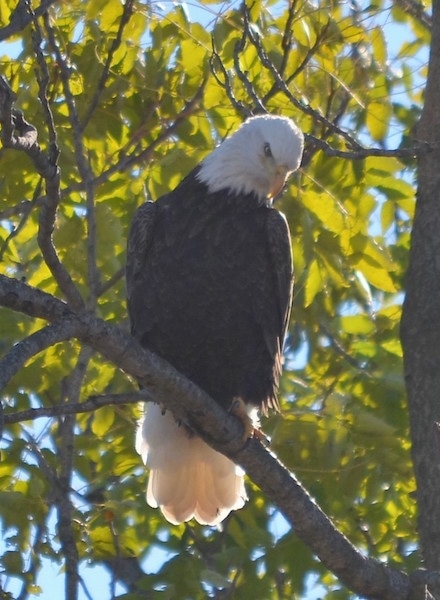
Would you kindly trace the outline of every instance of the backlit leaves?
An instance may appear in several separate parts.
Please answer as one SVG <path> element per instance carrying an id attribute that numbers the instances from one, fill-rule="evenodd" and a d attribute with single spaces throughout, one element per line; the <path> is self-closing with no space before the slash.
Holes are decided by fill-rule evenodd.
<path id="1" fill-rule="evenodd" d="M 247 15 L 250 36 L 243 36 L 244 16 L 238 4 L 199 3 L 200 13 L 190 4 L 136 3 L 117 44 L 125 3 L 115 0 L 72 1 L 50 7 L 50 25 L 61 55 L 57 58 L 42 20 L 38 21 L 46 40 L 41 46 L 49 77 L 47 95 L 60 145 L 61 196 L 53 237 L 56 252 L 91 309 L 107 320 L 127 328 L 123 274 L 128 227 L 135 208 L 147 198 L 155 199 L 170 190 L 223 138 L 236 128 L 258 99 L 271 111 L 293 117 L 305 132 L 322 139 L 335 149 L 351 152 L 350 143 L 336 132 L 338 126 L 365 147 L 386 144 L 399 145 L 403 128 L 410 129 L 417 121 L 424 70 L 409 61 L 428 43 L 426 30 L 394 3 L 383 13 L 385 2 L 349 11 L 346 3 L 288 3 L 294 12 L 277 2 L 253 2 Z M 415 508 L 402 374 L 399 326 L 402 282 L 414 206 L 413 163 L 384 157 L 340 158 L 317 151 L 294 177 L 279 204 L 291 227 L 296 275 L 293 309 L 280 396 L 284 416 L 264 422 L 276 453 L 298 476 L 351 540 L 369 555 L 406 566 L 416 564 Z M 140 557 L 147 573 L 145 589 L 173 597 L 204 598 L 218 589 L 231 588 L 243 598 L 304 597 L 313 579 L 341 599 L 350 597 L 303 546 L 260 492 L 249 484 L 250 503 L 226 523 L 224 532 L 170 526 L 145 504 L 146 473 L 133 447 L 138 408 L 129 405 L 78 415 L 75 422 L 75 452 L 73 456 L 73 532 L 81 559 L 96 562 L 120 555 Z M 17 577 L 32 592 L 35 582 L 25 578 L 23 557 L 34 541 L 32 525 L 48 527 L 50 477 L 41 464 L 58 472 L 63 442 L 58 419 L 48 419 L 32 428 L 29 424 L 8 426 L 3 437 L 0 470 L 0 519 L 7 546 L 1 547 L 3 572 Z M 0 240 L 2 272 L 54 294 L 61 295 L 37 245 L 38 219 L 44 192 L 31 162 L 21 153 L 3 150 L 0 156 Z M 63 404 L 80 372 L 79 401 L 94 395 L 124 393 L 137 386 L 103 358 L 92 354 L 85 360 L 77 342 L 57 344 L 32 358 L 9 383 L 4 404 L 8 411 Z M 17 95 L 17 105 L 38 129 L 41 148 L 49 149 L 49 135 L 35 77 L 35 56 L 30 27 L 13 38 L 23 43 L 13 59 L 2 49 L 1 68 Z M 2 353 L 43 325 L 2 309 L 0 313 L 0 346 Z M 54 560 L 60 555 L 56 542 L 49 536 L 36 547 L 36 554 Z M 406 26 L 406 35 L 391 45 L 383 16 Z M 0 2 L 0 26 L 7 24 L 16 2 Z M 75 132 L 65 86 L 71 93 L 81 127 Z M 90 174 L 89 193 L 77 155 L 81 154 Z M 159 548 L 170 553 L 158 564 L 153 551 Z M 277 75 L 282 76 L 287 88 L 277 85 Z"/>

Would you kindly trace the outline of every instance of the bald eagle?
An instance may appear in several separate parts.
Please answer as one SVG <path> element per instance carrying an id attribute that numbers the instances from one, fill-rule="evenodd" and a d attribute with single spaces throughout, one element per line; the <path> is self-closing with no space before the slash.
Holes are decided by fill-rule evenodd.
<path id="1" fill-rule="evenodd" d="M 128 307 L 132 332 L 142 345 L 165 359 L 202 389 L 228 411 L 238 399 L 249 411 L 258 409 L 265 415 L 269 409 L 280 409 L 276 396 L 282 361 L 282 348 L 290 311 L 292 288 L 292 268 L 290 235 L 285 218 L 272 207 L 273 198 L 281 191 L 288 176 L 300 166 L 303 148 L 303 134 L 291 120 L 283 117 L 265 115 L 250 118 L 206 158 L 172 191 L 153 202 L 148 201 L 136 210 L 129 235 L 126 272 Z M 241 469 L 208 445 L 155 403 L 146 409 L 137 434 L 136 447 L 150 471 L 147 493 L 148 505 L 160 508 L 168 521 L 177 524 L 194 518 L 201 524 L 217 525 L 232 511 L 242 507 L 247 498 Z"/>

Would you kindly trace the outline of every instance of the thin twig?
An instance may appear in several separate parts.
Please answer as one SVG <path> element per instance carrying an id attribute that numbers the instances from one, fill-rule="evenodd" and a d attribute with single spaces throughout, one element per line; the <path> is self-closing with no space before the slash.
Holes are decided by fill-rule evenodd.
<path id="1" fill-rule="evenodd" d="M 73 136 L 75 159 L 83 186 L 85 190 L 86 200 L 87 246 L 88 285 L 89 295 L 87 301 L 87 307 L 92 310 L 95 308 L 97 300 L 97 291 L 99 287 L 99 270 L 97 264 L 97 231 L 95 204 L 95 195 L 94 176 L 88 160 L 86 150 L 83 143 L 83 130 L 70 84 L 71 71 L 60 49 L 55 32 L 47 13 L 43 18 L 50 46 L 55 55 L 59 70 Z"/>
<path id="2" fill-rule="evenodd" d="M 32 11 L 29 10 L 29 0 L 19 0 L 12 14 L 8 25 L 0 29 L 0 42 L 5 40 L 15 35 L 27 27 L 36 18 L 47 12 L 48 8 L 58 0 L 42 0 L 40 5 Z"/>
<path id="3" fill-rule="evenodd" d="M 161 132 L 154 141 L 141 151 L 137 153 L 128 154 L 120 153 L 119 160 L 109 167 L 109 168 L 93 179 L 93 185 L 96 187 L 107 182 L 114 173 L 126 171 L 141 164 L 145 164 L 153 155 L 157 147 L 173 135 L 184 120 L 196 112 L 200 107 L 200 102 L 203 96 L 206 81 L 203 81 L 196 93 L 185 105 L 173 121 L 166 127 Z M 63 190 L 63 195 L 67 195 L 73 191 L 80 191 L 84 189 L 84 182 L 79 182 Z"/>
<path id="4" fill-rule="evenodd" d="M 65 318 L 48 325 L 14 345 L 10 351 L 0 359 L 0 390 L 4 388 L 10 380 L 24 365 L 31 358 L 43 350 L 54 345 L 59 342 L 71 339 L 75 334 L 77 328 L 75 323 Z"/>
<path id="5" fill-rule="evenodd" d="M 283 35 L 281 42 L 281 47 L 283 50 L 283 56 L 279 71 L 282 76 L 284 76 L 284 73 L 287 66 L 292 47 L 292 40 L 293 32 L 292 32 L 294 20 L 296 16 L 296 8 L 297 0 L 289 1 L 289 7 L 287 12 L 287 16 L 286 23 L 284 28 Z"/>
<path id="6" fill-rule="evenodd" d="M 209 63 L 210 65 L 210 71 L 219 86 L 225 90 L 231 104 L 237 111 L 240 114 L 245 118 L 251 116 L 252 112 L 241 101 L 236 98 L 232 88 L 231 78 L 214 46 L 214 40 L 212 40 L 212 51 Z M 217 72 L 218 67 L 219 68 L 223 77 L 223 81 L 219 76 Z"/>
<path id="7" fill-rule="evenodd" d="M 129 404 L 144 402 L 153 400 L 151 394 L 146 390 L 133 391 L 122 394 L 109 394 L 94 396 L 83 402 L 64 404 L 54 406 L 29 409 L 13 413 L 5 413 L 3 421 L 5 425 L 35 420 L 41 418 L 51 418 L 75 414 L 81 414 L 95 411 L 103 407 L 112 406 L 121 406 Z"/>
<path id="8" fill-rule="evenodd" d="M 56 162 L 56 158 L 42 151 L 38 143 L 36 128 L 25 120 L 23 114 L 12 106 L 16 98 L 5 78 L 0 76 L 0 109 L 1 139 L 4 147 L 24 152 L 31 158 L 37 171 L 45 181 L 46 187 L 46 196 L 42 202 L 39 220 L 38 242 L 45 261 L 61 290 L 72 307 L 76 309 L 81 309 L 84 303 L 68 272 L 60 260 L 53 244 L 52 237 L 57 207 L 60 199 L 60 174 Z"/>
<path id="9" fill-rule="evenodd" d="M 422 153 L 429 152 L 436 147 L 438 147 L 439 143 L 431 144 L 425 143 L 421 143 L 409 148 L 386 149 L 382 148 L 365 148 L 360 146 L 353 150 L 340 150 L 331 146 L 323 140 L 309 134 L 305 134 L 305 138 L 306 142 L 321 149 L 327 156 L 334 156 L 351 160 L 364 159 L 371 156 L 381 157 L 414 158 L 421 155 Z"/>
<path id="10" fill-rule="evenodd" d="M 425 10 L 425 5 L 417 0 L 394 0 L 394 4 L 398 6 L 405 12 L 425 27 L 430 32 L 432 28 L 432 17 Z"/>
<path id="11" fill-rule="evenodd" d="M 117 271 L 101 285 L 97 291 L 98 298 L 100 297 L 113 287 L 117 283 L 124 277 L 125 271 L 125 265 Z"/>
<path id="12" fill-rule="evenodd" d="M 3 259 L 4 254 L 13 238 L 17 236 L 26 224 L 31 213 L 33 208 L 35 207 L 40 197 L 41 190 L 42 184 L 42 180 L 40 179 L 37 184 L 31 201 L 25 201 L 22 203 L 20 203 L 22 209 L 21 212 L 21 218 L 17 226 L 13 228 L 9 234 L 5 239 L 1 245 L 0 250 L 0 263 Z M 0 214 L 0 220 L 2 217 Z"/>
<path id="13" fill-rule="evenodd" d="M 120 20 L 118 30 L 116 36 L 113 41 L 108 52 L 106 60 L 98 82 L 96 90 L 88 109 L 82 121 L 82 129 L 85 129 L 99 103 L 100 98 L 105 88 L 114 56 L 122 41 L 124 30 L 130 19 L 133 13 L 134 0 L 126 0 Z"/>
<path id="14" fill-rule="evenodd" d="M 39 93 L 38 94 L 43 110 L 49 135 L 49 143 L 50 163 L 57 165 L 60 152 L 57 142 L 57 135 L 52 111 L 49 104 L 47 91 L 50 80 L 49 70 L 41 48 L 42 42 L 42 33 L 37 19 L 34 19 L 34 28 L 32 36 L 34 53 L 36 58 L 38 67 L 36 73 Z"/>
<path id="15" fill-rule="evenodd" d="M 73 506 L 70 496 L 72 475 L 74 466 L 75 446 L 75 414 L 61 416 L 58 420 L 59 441 L 58 452 L 60 465 L 59 476 L 59 492 L 56 503 L 58 516 L 58 532 L 65 561 L 66 578 L 65 582 L 66 600 L 74 600 L 78 597 L 79 575 L 79 554 L 72 525 L 73 521 Z M 75 367 L 69 376 L 63 380 L 64 396 L 67 404 L 78 404 L 82 385 L 93 350 L 88 346 L 82 346 Z"/>
<path id="16" fill-rule="evenodd" d="M 250 28 L 249 21 L 249 13 L 245 3 L 243 3 L 243 10 L 242 12 L 244 25 L 242 35 L 240 40 L 236 42 L 233 53 L 235 73 L 243 84 L 248 95 L 252 100 L 257 110 L 254 112 L 265 113 L 268 112 L 258 95 L 253 85 L 246 74 L 241 70 L 240 59 L 240 55 L 244 50 L 246 45 L 247 33 Z"/>

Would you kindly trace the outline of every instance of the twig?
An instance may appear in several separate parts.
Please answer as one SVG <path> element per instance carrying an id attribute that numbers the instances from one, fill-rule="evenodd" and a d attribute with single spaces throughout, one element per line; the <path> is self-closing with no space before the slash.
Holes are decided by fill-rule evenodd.
<path id="1" fill-rule="evenodd" d="M 68 272 L 60 261 L 52 241 L 56 210 L 59 202 L 60 194 L 60 176 L 58 167 L 53 161 L 53 157 L 42 151 L 38 143 L 36 128 L 25 120 L 22 113 L 12 107 L 15 97 L 6 79 L 0 76 L 0 108 L 1 140 L 4 147 L 24 152 L 31 158 L 37 171 L 45 181 L 46 187 L 46 197 L 42 203 L 39 221 L 38 241 L 45 261 L 66 298 L 75 309 L 82 309 L 83 301 Z"/>
<path id="2" fill-rule="evenodd" d="M 74 430 L 75 426 L 75 414 L 69 414 L 58 419 L 59 440 L 58 453 L 60 461 L 59 484 L 59 493 L 56 501 L 58 516 L 58 532 L 65 561 L 66 582 L 65 580 L 66 600 L 74 600 L 78 597 L 79 573 L 79 555 L 72 526 L 73 520 L 73 509 L 70 494 L 74 460 L 75 442 Z M 79 400 L 82 384 L 93 350 L 87 346 L 83 346 L 80 350 L 76 366 L 68 377 L 63 381 L 64 395 L 67 404 L 77 404 Z"/>
<path id="3" fill-rule="evenodd" d="M 32 551 L 28 559 L 29 561 L 29 565 L 24 573 L 24 582 L 20 593 L 15 600 L 27 600 L 29 597 L 28 589 L 29 590 L 29 581 L 35 581 L 38 573 L 38 568 L 40 565 L 41 545 L 43 541 L 46 531 L 45 525 L 38 524 L 35 528 L 32 545 Z M 7 598 L 6 594 L 4 598 Z M 2 598 L 1 593 L 0 598 Z"/>
<path id="4" fill-rule="evenodd" d="M 0 42 L 5 40 L 20 32 L 36 18 L 40 16 L 47 11 L 49 7 L 58 0 L 42 0 L 40 5 L 32 11 L 29 10 L 29 0 L 19 0 L 10 18 L 10 21 L 8 25 L 0 29 Z"/>
<path id="5" fill-rule="evenodd" d="M 236 42 L 233 53 L 235 72 L 243 84 L 247 93 L 252 100 L 256 108 L 256 112 L 262 113 L 266 113 L 267 110 L 258 95 L 254 87 L 246 74 L 241 70 L 240 59 L 240 55 L 244 50 L 246 45 L 247 33 L 250 29 L 249 20 L 249 12 L 244 1 L 243 6 L 243 21 L 244 23 L 243 32 L 240 40 Z"/>
<path id="6" fill-rule="evenodd" d="M 34 202 L 34 198 L 31 200 L 23 200 L 19 202 L 14 206 L 9 207 L 4 209 L 5 210 L 0 211 L 0 220 L 10 219 L 16 216 L 25 214 L 28 212 L 29 208 Z M 39 195 L 35 200 L 35 203 L 38 207 L 42 200 Z"/>
<path id="7" fill-rule="evenodd" d="M 432 18 L 424 9 L 424 5 L 416 0 L 394 0 L 394 4 L 400 7 L 404 11 L 420 23 L 430 32 L 432 28 Z"/>
<path id="8" fill-rule="evenodd" d="M 122 267 L 117 271 L 101 285 L 97 291 L 98 298 L 104 294 L 110 289 L 119 281 L 124 277 L 125 271 L 125 267 Z"/>
<path id="9" fill-rule="evenodd" d="M 382 157 L 411 158 L 415 158 L 425 152 L 429 152 L 440 145 L 440 143 L 429 144 L 427 143 L 421 143 L 409 148 L 383 149 L 385 148 L 366 148 L 359 145 L 353 150 L 341 150 L 333 147 L 323 140 L 309 134 L 305 134 L 305 139 L 307 143 L 320 149 L 328 156 L 334 156 L 351 160 L 364 159 L 371 156 Z"/>
<path id="10" fill-rule="evenodd" d="M 288 9 L 286 23 L 284 28 L 283 35 L 281 42 L 281 47 L 283 50 L 283 56 L 281 64 L 279 70 L 281 75 L 283 76 L 288 63 L 288 59 L 292 49 L 293 23 L 296 16 L 296 10 L 297 0 L 289 1 L 289 7 Z"/>
<path id="11" fill-rule="evenodd" d="M 185 105 L 173 121 L 166 127 L 162 131 L 151 144 L 138 153 L 128 154 L 121 153 L 118 161 L 92 180 L 93 186 L 97 187 L 101 184 L 107 182 L 111 175 L 117 172 L 123 172 L 140 164 L 146 163 L 152 156 L 159 145 L 172 136 L 184 120 L 196 112 L 200 106 L 200 100 L 202 99 L 206 81 L 203 81 L 196 93 Z M 73 191 L 79 191 L 84 189 L 84 184 L 80 182 L 63 190 L 63 195 L 71 193 Z"/>
<path id="12" fill-rule="evenodd" d="M 57 321 L 32 334 L 23 340 L 14 345 L 10 351 L 5 356 L 0 359 L 0 390 L 3 389 L 10 380 L 24 365 L 28 360 L 46 348 L 52 346 L 61 341 L 72 339 L 76 331 L 76 324 L 67 318 L 64 318 Z"/>
<path id="13" fill-rule="evenodd" d="M 236 98 L 232 89 L 231 79 L 221 60 L 221 59 L 214 46 L 214 40 L 212 40 L 212 51 L 209 63 L 210 65 L 210 71 L 219 86 L 221 86 L 225 91 L 232 105 L 237 111 L 240 114 L 245 118 L 251 116 L 252 112 L 240 101 Z M 222 81 L 217 73 L 217 67 L 220 68 L 223 77 Z"/>
<path id="14" fill-rule="evenodd" d="M 33 209 L 37 203 L 40 197 L 41 190 L 42 184 L 42 180 L 40 179 L 36 187 L 31 201 L 25 201 L 20 203 L 21 209 L 21 218 L 17 226 L 12 229 L 12 230 L 3 242 L 0 248 L 0 262 L 1 262 L 11 240 L 18 235 L 25 225 Z M 3 217 L 0 213 L 0 219 Z M 16 209 L 18 207 L 12 207 Z M 4 213 L 7 211 L 3 211 Z"/>
<path id="15" fill-rule="evenodd" d="M 30 409 L 13 413 L 6 413 L 3 420 L 4 424 L 8 425 L 16 423 L 21 423 L 25 421 L 32 421 L 41 418 L 51 418 L 75 414 L 81 414 L 89 412 L 93 412 L 103 407 L 112 406 L 123 406 L 123 405 L 149 401 L 153 400 L 151 394 L 146 390 L 128 392 L 123 394 L 109 394 L 94 396 L 83 402 L 72 403 L 40 408 Z"/>
<path id="16" fill-rule="evenodd" d="M 97 244 L 94 175 L 87 158 L 82 136 L 83 130 L 70 84 L 71 72 L 64 56 L 61 52 L 57 41 L 54 29 L 47 14 L 43 18 L 50 46 L 54 52 L 59 70 L 73 136 L 75 158 L 81 180 L 85 189 L 86 199 L 87 245 L 88 286 L 89 294 L 87 305 L 89 309 L 95 309 L 97 298 L 97 290 L 99 286 L 99 271 L 97 265 Z"/>
<path id="17" fill-rule="evenodd" d="M 32 37 L 34 53 L 36 58 L 38 67 L 36 73 L 39 93 L 38 96 L 42 105 L 46 123 L 48 129 L 50 146 L 49 153 L 50 163 L 57 165 L 60 152 L 57 142 L 57 135 L 52 111 L 49 104 L 47 92 L 50 79 L 48 67 L 41 48 L 42 40 L 42 33 L 37 19 L 34 19 L 34 28 Z"/>
<path id="18" fill-rule="evenodd" d="M 319 32 L 314 43 L 307 51 L 305 56 L 294 72 L 287 76 L 284 75 L 285 70 L 288 62 L 288 58 L 291 48 L 290 39 L 292 34 L 291 29 L 294 16 L 294 2 L 289 10 L 288 16 L 282 42 L 282 47 L 284 51 L 282 61 L 278 72 L 288 86 L 306 67 L 310 61 L 320 48 L 327 32 L 330 26 L 331 21 L 329 19 L 326 24 Z M 265 95 L 262 102 L 265 103 L 279 90 L 278 82 L 274 82 L 270 90 Z"/>
<path id="19" fill-rule="evenodd" d="M 133 8 L 134 0 L 126 0 L 120 20 L 118 30 L 116 36 L 113 41 L 108 52 L 107 58 L 100 76 L 95 93 L 92 99 L 86 114 L 82 120 L 82 129 L 85 129 L 99 103 L 100 98 L 105 88 L 108 77 L 115 52 L 117 51 L 122 41 L 123 32 L 133 13 Z"/>

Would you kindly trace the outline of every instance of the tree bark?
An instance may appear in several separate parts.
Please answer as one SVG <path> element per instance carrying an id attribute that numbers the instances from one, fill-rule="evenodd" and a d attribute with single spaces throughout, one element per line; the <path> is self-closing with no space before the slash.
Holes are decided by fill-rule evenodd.
<path id="1" fill-rule="evenodd" d="M 417 198 L 406 283 L 406 297 L 404 302 L 401 329 L 406 387 L 408 396 L 413 459 L 417 486 L 417 497 L 419 513 L 418 526 L 423 559 L 428 569 L 440 570 L 440 448 L 436 424 L 440 419 L 440 110 L 440 0 L 433 0 L 433 13 L 432 38 L 425 102 L 417 132 L 418 141 L 428 148 L 418 156 L 418 183 Z M 432 593 L 440 599 L 440 589 L 436 588 Z"/>

